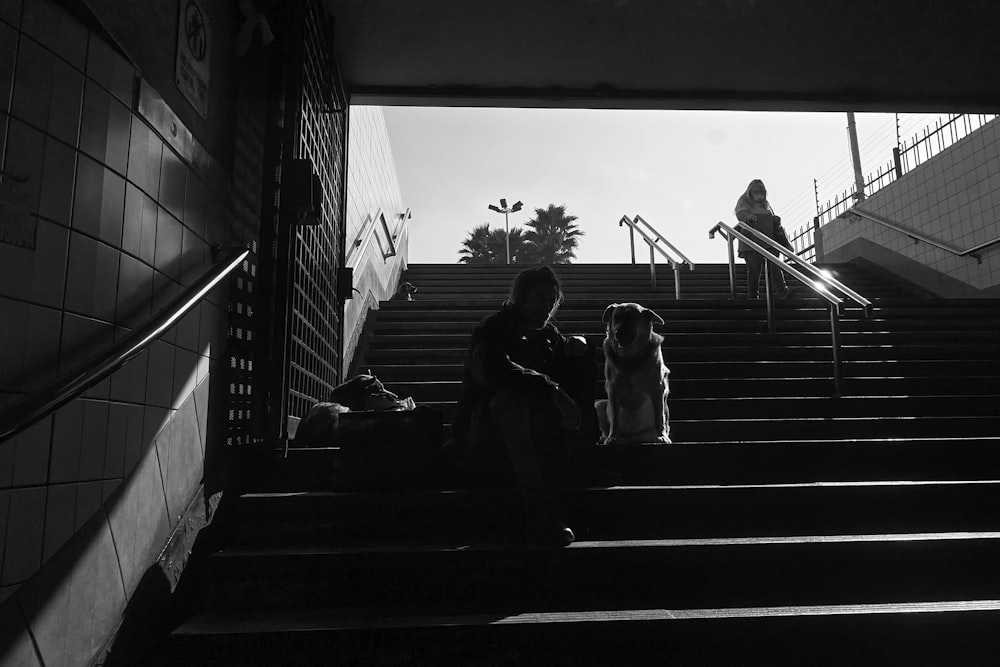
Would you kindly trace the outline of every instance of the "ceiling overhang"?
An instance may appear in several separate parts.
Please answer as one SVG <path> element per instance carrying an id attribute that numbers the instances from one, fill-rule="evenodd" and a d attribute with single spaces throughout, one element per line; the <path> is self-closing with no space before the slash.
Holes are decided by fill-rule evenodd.
<path id="1" fill-rule="evenodd" d="M 353 103 L 378 104 L 618 108 L 903 111 L 995 111 L 1000 108 L 1000 3 L 993 0 L 954 0 L 944 3 L 904 0 L 508 0 L 324 0 L 333 17 L 337 61 Z"/>

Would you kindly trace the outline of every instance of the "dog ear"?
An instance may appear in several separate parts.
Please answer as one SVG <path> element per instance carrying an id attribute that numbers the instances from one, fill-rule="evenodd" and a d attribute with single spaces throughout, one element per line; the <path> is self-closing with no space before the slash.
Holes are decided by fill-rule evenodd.
<path id="1" fill-rule="evenodd" d="M 613 311 L 619 304 L 615 303 L 607 306 L 603 314 L 602 322 L 607 323 L 609 322 L 612 316 Z"/>
<path id="2" fill-rule="evenodd" d="M 654 320 L 661 325 L 665 323 L 663 319 L 654 311 L 645 307 L 643 310 L 643 314 L 646 318 L 650 320 Z"/>

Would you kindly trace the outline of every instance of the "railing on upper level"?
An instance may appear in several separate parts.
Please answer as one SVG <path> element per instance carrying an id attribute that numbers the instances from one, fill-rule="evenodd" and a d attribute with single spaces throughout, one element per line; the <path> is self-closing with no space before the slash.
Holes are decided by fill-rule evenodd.
<path id="1" fill-rule="evenodd" d="M 731 299 L 736 297 L 734 241 L 742 241 L 752 250 L 758 252 L 767 263 L 787 273 L 828 302 L 830 313 L 835 396 L 841 395 L 842 378 L 839 319 L 845 309 L 844 296 L 862 307 L 867 318 L 873 315 L 873 306 L 870 301 L 835 278 L 828 272 L 819 269 L 760 232 L 741 222 L 737 223 L 736 229 L 720 221 L 708 232 L 711 239 L 719 232 L 727 241 L 728 250 Z M 764 270 L 768 329 L 771 334 L 776 332 L 776 316 L 771 288 L 771 270 Z M 782 262 L 782 256 L 790 263 Z"/>
<path id="2" fill-rule="evenodd" d="M 348 267 L 354 267 L 363 255 L 363 250 L 376 234 L 378 228 L 382 229 L 382 235 L 388 248 L 381 250 L 383 260 L 397 255 L 396 242 L 399 238 L 406 223 L 411 217 L 411 212 L 409 208 L 402 214 L 400 214 L 400 219 L 393 230 L 390 229 L 383 209 L 379 208 L 374 215 L 370 216 L 363 225 L 357 236 L 347 251 L 344 264 Z"/>
<path id="3" fill-rule="evenodd" d="M 631 261 L 635 265 L 635 247 L 634 236 L 637 231 L 649 247 L 649 256 L 651 287 L 656 288 L 655 256 L 657 252 L 668 261 L 674 272 L 675 298 L 681 299 L 680 276 L 680 267 L 687 265 L 691 271 L 695 269 L 695 264 L 673 245 L 648 222 L 638 215 L 632 221 L 625 215 L 619 221 L 619 226 L 628 225 L 630 230 Z M 665 250 L 663 246 L 668 247 L 676 256 L 675 258 Z M 659 245 L 660 241 L 664 245 Z"/>
<path id="4" fill-rule="evenodd" d="M 249 249 L 231 249 L 225 250 L 214 248 L 219 255 L 215 265 L 205 275 L 182 291 L 144 325 L 131 333 L 104 353 L 73 374 L 59 378 L 36 392 L 20 399 L 0 412 L 0 443 L 26 429 L 85 392 L 133 359 L 180 320 L 208 294 L 244 262 L 250 254 Z"/>
<path id="5" fill-rule="evenodd" d="M 899 232 L 911 238 L 916 242 L 923 242 L 954 255 L 962 257 L 968 256 L 976 259 L 978 264 L 982 264 L 982 257 L 977 253 L 1000 242 L 1000 237 L 994 239 L 965 250 L 954 248 L 918 232 L 907 229 L 897 224 L 853 206 L 846 212 L 849 221 L 854 222 L 862 218 Z"/>
<path id="6" fill-rule="evenodd" d="M 906 173 L 997 118 L 997 114 L 949 114 L 947 120 L 936 120 L 934 125 L 923 128 L 922 135 L 914 135 L 911 140 L 900 140 L 898 136 L 898 126 L 899 118 L 897 113 L 897 146 L 892 149 L 892 161 L 882 165 L 874 172 L 867 174 L 864 185 L 864 192 L 869 196 L 900 178 Z M 814 181 L 814 187 L 817 191 L 816 198 L 817 217 L 820 224 L 825 224 L 843 213 L 854 204 L 859 203 L 859 198 L 854 187 L 845 189 L 832 200 L 828 200 L 821 206 L 818 193 L 818 184 Z"/>

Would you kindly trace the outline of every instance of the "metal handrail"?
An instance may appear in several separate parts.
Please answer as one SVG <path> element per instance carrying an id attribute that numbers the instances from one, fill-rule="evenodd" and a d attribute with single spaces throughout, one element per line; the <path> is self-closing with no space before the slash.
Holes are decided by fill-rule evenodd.
<path id="1" fill-rule="evenodd" d="M 174 325 L 195 306 L 224 279 L 243 263 L 250 254 L 249 249 L 230 249 L 220 251 L 222 258 L 213 268 L 174 298 L 142 327 L 135 330 L 101 356 L 70 376 L 59 378 L 36 392 L 24 397 L 0 412 L 0 443 L 26 429 L 85 392 L 133 359 Z"/>
<path id="2" fill-rule="evenodd" d="M 982 259 L 978 252 L 990 246 L 1000 243 L 1000 237 L 966 250 L 960 250 L 946 245 L 918 232 L 904 228 L 888 220 L 879 217 L 856 207 L 852 207 L 846 211 L 844 215 L 853 215 L 887 227 L 899 232 L 911 238 L 916 242 L 922 242 L 960 257 L 970 256 L 976 259 L 978 264 L 982 264 Z"/>
<path id="3" fill-rule="evenodd" d="M 758 230 L 742 222 L 737 222 L 737 228 L 742 231 L 748 232 L 772 252 L 785 257 L 806 273 L 814 280 L 823 284 L 827 290 L 833 288 L 862 307 L 867 318 L 873 316 L 873 306 L 872 302 L 838 280 L 827 272 L 817 268 L 813 264 L 799 256 L 796 252 L 781 245 Z M 731 294 L 735 297 L 735 284 L 731 280 Z M 801 281 L 802 277 L 794 276 Z"/>
<path id="4" fill-rule="evenodd" d="M 619 227 L 626 223 L 630 229 L 630 240 L 632 259 L 632 263 L 635 264 L 634 236 L 635 232 L 639 233 L 649 246 L 651 287 L 656 288 L 655 257 L 655 252 L 661 254 L 667 261 L 673 269 L 675 278 L 674 282 L 676 299 L 681 299 L 680 284 L 680 266 L 687 265 L 691 271 L 695 269 L 695 264 L 673 245 L 647 221 L 637 214 L 634 220 L 630 220 L 626 215 L 619 220 Z M 660 240 L 681 258 L 676 260 L 661 246 L 657 244 Z M 645 225 L 656 238 L 653 238 L 639 227 L 640 223 Z"/>
<path id="5" fill-rule="evenodd" d="M 831 330 L 833 366 L 834 392 L 836 396 L 842 395 L 842 379 L 840 333 L 840 317 L 844 311 L 844 300 L 832 293 L 830 287 L 836 287 L 864 306 L 866 315 L 870 316 L 873 311 L 869 301 L 830 276 L 823 273 L 774 241 L 746 225 L 738 223 L 741 229 L 751 231 L 753 235 L 749 236 L 720 221 L 709 232 L 709 238 L 714 238 L 716 233 L 721 233 L 728 243 L 729 263 L 732 296 L 735 297 L 735 277 L 733 244 L 734 238 L 742 241 L 753 250 L 759 253 L 764 260 L 793 276 L 829 303 Z M 771 271 L 767 268 L 764 272 L 768 329 L 769 333 L 775 333 L 776 327 L 773 296 L 771 292 Z M 765 246 L 780 251 L 787 256 L 791 256 L 796 263 L 800 262 L 812 270 L 808 276 L 797 268 L 782 262 L 777 255 L 765 250 Z M 765 244 L 761 245 L 754 238 L 763 240 Z"/>
<path id="6" fill-rule="evenodd" d="M 397 255 L 396 241 L 402 232 L 402 228 L 411 217 L 411 211 L 408 207 L 404 213 L 400 215 L 401 219 L 395 230 L 390 232 L 384 218 L 384 210 L 380 207 L 374 215 L 367 219 L 361 230 L 348 251 L 345 260 L 345 265 L 349 267 L 355 265 L 351 262 L 357 257 L 360 250 L 369 243 L 375 231 L 378 222 L 382 223 L 386 232 L 386 238 L 390 250 L 382 255 L 384 260 Z"/>

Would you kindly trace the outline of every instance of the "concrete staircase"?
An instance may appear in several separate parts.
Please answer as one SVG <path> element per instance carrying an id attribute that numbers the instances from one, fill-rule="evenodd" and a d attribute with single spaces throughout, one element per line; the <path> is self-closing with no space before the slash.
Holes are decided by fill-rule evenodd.
<path id="1" fill-rule="evenodd" d="M 726 267 L 706 265 L 682 274 L 682 300 L 674 300 L 672 275 L 664 270 L 651 290 L 647 266 L 575 265 L 559 269 L 567 296 L 557 319 L 562 331 L 602 339 L 601 311 L 611 301 L 639 301 L 663 316 L 664 356 L 670 369 L 672 444 L 601 448 L 605 463 L 626 475 L 622 487 L 559 491 L 556 499 L 579 540 L 566 549 L 550 550 L 522 546 L 507 518 L 517 501 L 507 491 L 428 490 L 349 493 L 330 488 L 336 449 L 293 449 L 238 500 L 239 530 L 193 574 L 205 595 L 148 664 L 663 664 L 843 664 L 869 661 L 968 664 L 996 657 L 1000 639 L 1000 302 L 920 299 L 849 266 L 827 267 L 876 305 L 873 319 L 853 310 L 843 319 L 844 395 L 834 398 L 828 309 L 804 290 L 778 305 L 778 334 L 768 335 L 763 302 L 729 301 Z M 454 414 L 465 344 L 475 322 L 498 308 L 516 269 L 490 266 L 412 265 L 405 278 L 419 287 L 415 302 L 384 302 L 360 362 L 398 393 L 441 411 L 447 425 Z"/>

